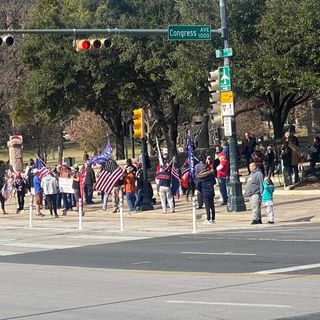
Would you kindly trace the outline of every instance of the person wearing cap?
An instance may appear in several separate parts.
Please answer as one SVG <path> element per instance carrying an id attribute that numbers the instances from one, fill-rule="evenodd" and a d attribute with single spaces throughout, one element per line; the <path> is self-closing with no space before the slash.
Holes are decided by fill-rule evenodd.
<path id="1" fill-rule="evenodd" d="M 33 188 L 33 169 L 35 168 L 35 164 L 33 159 L 31 157 L 26 167 L 25 171 L 24 176 L 26 180 L 27 185 L 27 189 L 31 192 L 31 188 Z"/>
<path id="2" fill-rule="evenodd" d="M 217 176 L 219 184 L 219 188 L 221 196 L 223 201 L 220 205 L 227 205 L 227 201 L 228 197 L 227 192 L 227 181 L 229 173 L 229 162 L 226 158 L 226 154 L 223 152 L 218 153 L 219 164 L 217 167 Z"/>
<path id="3" fill-rule="evenodd" d="M 126 173 L 124 177 L 124 190 L 126 195 L 127 203 L 129 211 L 129 214 L 133 213 L 135 208 L 135 179 L 134 168 L 131 166 L 127 166 L 126 169 Z"/>
<path id="4" fill-rule="evenodd" d="M 167 203 L 168 203 L 170 210 L 171 214 L 175 212 L 174 205 L 173 196 L 171 190 L 171 173 L 168 167 L 163 166 L 160 171 L 156 176 L 159 182 L 159 192 L 161 203 L 163 213 L 166 214 L 167 212 Z"/>
<path id="5" fill-rule="evenodd" d="M 36 207 L 36 216 L 42 217 L 45 215 L 41 213 L 42 202 L 43 198 L 43 191 L 41 187 L 41 181 L 39 177 L 39 170 L 37 169 L 33 169 L 33 176 L 34 174 L 33 181 L 33 185 L 34 191 L 33 189 L 34 194 L 34 198 Z"/>
<path id="6" fill-rule="evenodd" d="M 13 183 L 14 188 L 15 188 L 17 193 L 18 207 L 16 211 L 17 214 L 24 210 L 24 202 L 25 196 L 27 189 L 27 183 L 25 179 L 23 178 L 22 177 L 20 172 L 17 172 L 15 177 L 15 181 Z"/>

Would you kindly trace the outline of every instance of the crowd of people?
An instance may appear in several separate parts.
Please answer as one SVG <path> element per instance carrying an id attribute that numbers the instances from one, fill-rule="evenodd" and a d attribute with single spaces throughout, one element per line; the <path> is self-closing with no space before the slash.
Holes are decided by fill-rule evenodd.
<path id="1" fill-rule="evenodd" d="M 106 162 L 94 168 L 86 151 L 83 156 L 84 164 L 80 166 L 76 163 L 72 166 L 68 166 L 64 163 L 56 166 L 52 169 L 45 167 L 45 175 L 36 165 L 34 160 L 30 159 L 24 172 L 16 172 L 9 166 L 7 178 L 0 180 L 0 200 L 2 213 L 6 215 L 5 204 L 9 193 L 14 189 L 17 201 L 17 208 L 15 212 L 19 213 L 25 209 L 25 196 L 29 193 L 33 196 L 37 217 L 43 217 L 43 207 L 49 210 L 51 216 L 59 218 L 58 209 L 61 209 L 64 216 L 70 211 L 79 211 L 79 201 L 82 197 L 84 204 L 89 205 L 94 204 L 93 195 L 97 181 L 105 171 L 113 172 L 120 166 L 111 158 Z M 220 204 L 225 207 L 228 203 L 228 193 L 227 186 L 230 168 L 228 143 L 224 140 L 221 145 L 216 146 L 214 154 L 201 153 L 198 158 L 194 157 L 194 165 L 192 169 L 189 156 L 181 168 L 177 169 L 175 175 L 174 170 L 177 164 L 169 160 L 166 153 L 162 155 L 162 163 L 157 166 L 155 180 L 163 214 L 175 212 L 175 196 L 181 191 L 185 196 L 187 201 L 196 196 L 198 209 L 205 207 L 207 217 L 205 224 L 211 224 L 215 222 L 215 187 L 217 183 L 220 196 Z M 284 183 L 287 186 L 298 182 L 298 165 L 301 160 L 301 153 L 298 140 L 292 132 L 286 132 L 281 147 L 260 145 L 247 131 L 238 152 L 238 157 L 247 168 L 249 176 L 246 187 L 246 195 L 250 197 L 252 204 L 252 224 L 261 224 L 261 202 L 266 205 L 268 216 L 268 223 L 274 223 L 273 204 L 272 194 L 274 190 L 273 179 L 275 173 L 279 170 L 283 173 Z M 121 177 L 115 181 L 109 193 L 99 189 L 103 211 L 107 209 L 108 199 L 112 198 L 113 208 L 113 214 L 120 211 L 120 198 L 125 195 L 129 215 L 143 209 L 143 199 L 145 190 L 143 169 L 140 156 L 137 161 L 127 160 Z M 319 159 L 320 151 L 320 139 L 316 136 L 313 143 L 308 149 L 308 154 L 310 162 L 310 173 L 315 174 L 315 166 Z M 173 180 L 175 176 L 179 179 L 180 188 L 173 188 Z M 62 179 L 66 179 L 70 182 L 69 187 L 61 187 Z"/>

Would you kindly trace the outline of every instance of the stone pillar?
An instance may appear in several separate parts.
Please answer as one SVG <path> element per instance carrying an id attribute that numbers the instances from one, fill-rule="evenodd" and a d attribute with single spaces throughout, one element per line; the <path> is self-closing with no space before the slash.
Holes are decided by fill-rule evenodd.
<path id="1" fill-rule="evenodd" d="M 15 136 L 10 136 L 10 138 L 8 142 L 7 141 L 7 145 L 9 149 L 9 153 L 10 165 L 15 169 L 19 171 L 23 171 L 23 143 L 22 136 L 18 135 L 13 135 Z"/>

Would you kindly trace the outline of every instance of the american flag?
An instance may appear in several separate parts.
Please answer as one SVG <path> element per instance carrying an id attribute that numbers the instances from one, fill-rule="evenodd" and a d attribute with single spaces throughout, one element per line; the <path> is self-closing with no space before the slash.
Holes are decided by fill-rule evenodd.
<path id="1" fill-rule="evenodd" d="M 44 177 L 49 173 L 49 171 L 45 164 L 40 158 L 36 158 L 35 164 L 35 168 L 39 170 L 39 176 L 40 180 Z"/>
<path id="2" fill-rule="evenodd" d="M 180 180 L 180 173 L 176 166 L 175 167 L 175 163 L 173 163 L 171 170 L 171 189 L 172 195 L 179 195 L 180 185 L 181 181 Z"/>
<path id="3" fill-rule="evenodd" d="M 119 167 L 118 167 L 112 172 L 106 170 L 102 171 L 95 185 L 95 189 L 99 191 L 103 191 L 108 195 L 110 194 L 115 184 L 123 175 L 123 169 Z"/>

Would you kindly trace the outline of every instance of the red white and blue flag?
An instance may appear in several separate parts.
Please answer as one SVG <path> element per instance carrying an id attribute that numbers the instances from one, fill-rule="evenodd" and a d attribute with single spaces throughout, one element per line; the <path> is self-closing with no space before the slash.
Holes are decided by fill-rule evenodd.
<path id="1" fill-rule="evenodd" d="M 181 179 L 179 170 L 176 166 L 174 162 L 172 165 L 171 172 L 171 189 L 172 195 L 177 196 L 181 195 L 180 194 L 180 189 Z"/>
<path id="2" fill-rule="evenodd" d="M 35 168 L 38 169 L 39 173 L 39 176 L 40 180 L 48 174 L 49 172 L 48 168 L 47 168 L 45 163 L 39 158 L 36 158 L 35 164 Z"/>
<path id="3" fill-rule="evenodd" d="M 103 191 L 108 195 L 110 194 L 116 182 L 120 180 L 122 177 L 124 172 L 122 168 L 118 167 L 112 172 L 105 170 L 101 172 L 97 182 L 96 183 L 94 187 L 95 189 L 99 191 Z"/>

